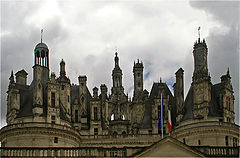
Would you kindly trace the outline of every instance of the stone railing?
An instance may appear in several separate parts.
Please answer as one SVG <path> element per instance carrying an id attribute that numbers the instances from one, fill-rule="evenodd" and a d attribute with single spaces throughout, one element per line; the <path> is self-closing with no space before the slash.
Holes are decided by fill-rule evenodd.
<path id="1" fill-rule="evenodd" d="M 71 127 L 70 127 L 62 125 L 49 123 L 39 122 L 26 122 L 28 123 L 23 123 L 11 124 L 6 126 L 1 129 L 1 131 L 9 130 L 17 128 L 22 128 L 29 127 L 33 128 L 34 127 L 52 128 L 63 130 L 72 131 L 76 131 Z"/>
<path id="2" fill-rule="evenodd" d="M 126 148 L 122 148 L 118 149 L 117 148 L 109 149 L 100 147 L 96 148 L 87 147 L 83 148 L 78 147 L 72 148 L 64 148 L 66 147 L 59 148 L 55 148 L 51 147 L 47 148 L 27 148 L 21 147 L 23 148 L 13 147 L 0 147 L 0 157 L 109 157 L 115 155 L 119 157 L 124 157 L 128 156 L 127 154 L 127 150 Z"/>
<path id="3" fill-rule="evenodd" d="M 140 150 L 145 149 L 140 147 L 138 148 L 113 148 L 93 147 L 86 147 L 64 148 L 66 147 L 59 148 L 55 148 L 51 147 L 47 148 L 28 148 L 20 147 L 22 148 L 14 147 L 0 147 L 0 157 L 110 157 L 114 156 L 123 157 L 130 156 Z M 192 148 L 199 151 L 205 155 L 207 157 L 238 157 L 239 155 L 239 147 L 220 147 L 200 146 L 191 146 L 191 149 Z"/>
<path id="4" fill-rule="evenodd" d="M 193 146 L 191 147 L 201 152 L 206 156 L 213 157 L 238 157 L 239 155 L 239 147 L 220 147 L 204 146 Z"/>
<path id="5" fill-rule="evenodd" d="M 98 140 L 105 139 L 126 139 L 124 138 L 131 139 L 149 139 L 151 135 L 153 139 L 160 138 L 161 138 L 161 135 L 159 134 L 127 134 L 125 135 L 81 135 L 81 139 L 83 140 L 87 139 L 85 140 L 89 140 L 94 139 L 92 140 L 100 139 Z"/>

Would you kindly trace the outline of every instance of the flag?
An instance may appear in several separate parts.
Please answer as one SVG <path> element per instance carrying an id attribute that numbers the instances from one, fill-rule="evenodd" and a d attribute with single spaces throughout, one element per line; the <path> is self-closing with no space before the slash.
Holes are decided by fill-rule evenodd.
<path id="1" fill-rule="evenodd" d="M 159 114 L 159 120 L 158 120 L 158 131 L 160 131 L 163 128 L 163 124 L 164 124 L 164 108 L 162 107 L 162 110 L 161 109 L 159 113 L 161 113 Z M 161 105 L 162 106 L 162 105 Z"/>
<path id="2" fill-rule="evenodd" d="M 169 109 L 168 111 L 168 128 L 170 133 L 172 126 L 171 117 L 171 113 Z"/>
<path id="3" fill-rule="evenodd" d="M 158 126 L 158 131 L 159 131 L 163 128 L 164 122 L 164 109 L 162 95 L 161 93 L 161 103 L 160 107 L 161 105 L 161 110 L 159 111 L 160 115 L 159 113 Z"/>

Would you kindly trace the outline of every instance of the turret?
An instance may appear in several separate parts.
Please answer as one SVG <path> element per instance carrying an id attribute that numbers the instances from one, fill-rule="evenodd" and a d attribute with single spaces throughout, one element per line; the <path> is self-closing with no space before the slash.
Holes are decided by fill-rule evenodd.
<path id="1" fill-rule="evenodd" d="M 232 86 L 230 73 L 228 68 L 227 72 L 226 74 L 221 76 L 222 91 L 221 92 L 219 99 L 221 100 L 219 104 L 222 105 L 223 115 L 224 120 L 225 122 L 229 122 L 234 123 L 235 118 L 234 107 L 234 99 L 233 90 Z"/>
<path id="2" fill-rule="evenodd" d="M 78 77 L 79 83 L 79 93 L 80 103 L 83 107 L 86 111 L 87 110 L 86 107 L 87 93 L 87 85 L 86 87 L 87 81 L 87 77 L 85 76 L 80 76 Z"/>
<path id="3" fill-rule="evenodd" d="M 122 82 L 122 71 L 120 67 L 119 66 L 119 59 L 117 55 L 118 55 L 117 51 L 115 54 L 115 59 L 114 57 L 115 62 L 115 66 L 112 72 L 113 85 L 112 92 L 115 93 L 118 91 L 123 91 Z"/>
<path id="4" fill-rule="evenodd" d="M 139 58 L 136 64 L 134 61 L 133 71 L 134 79 L 134 98 L 138 96 L 143 92 L 143 67 L 144 69 L 143 64 L 142 62 L 139 62 Z"/>
<path id="5" fill-rule="evenodd" d="M 208 75 L 207 56 L 207 50 L 208 52 L 207 46 L 205 40 L 201 41 L 200 41 L 200 37 L 196 43 L 195 41 L 193 53 L 194 59 L 194 69 L 192 87 L 193 85 L 193 95 L 194 93 L 193 100 L 193 112 L 194 118 L 202 119 L 201 118 L 207 119 L 207 117 L 209 113 L 209 109 L 211 98 L 211 86 L 212 86 L 209 74 Z"/>
<path id="6" fill-rule="evenodd" d="M 207 57 L 208 49 L 204 38 L 201 42 L 199 37 L 198 41 L 195 42 L 194 47 L 193 53 L 194 59 L 194 69 L 193 78 L 193 82 L 198 82 L 199 80 L 206 79 L 204 80 L 209 79 L 210 81 L 210 77 L 208 73 Z"/>
<path id="7" fill-rule="evenodd" d="M 58 79 L 57 80 L 60 85 L 60 102 L 63 106 L 68 117 L 70 119 L 71 110 L 70 107 L 70 80 L 67 76 L 66 78 L 65 63 L 63 59 L 62 59 L 60 63 L 60 75 Z"/>
<path id="8" fill-rule="evenodd" d="M 63 58 L 60 63 L 60 76 L 65 76 L 66 75 L 65 66 L 65 61 L 64 63 Z"/>
<path id="9" fill-rule="evenodd" d="M 15 119 L 19 111 L 20 107 L 20 94 L 19 90 L 15 87 L 14 80 L 13 72 L 12 70 L 11 75 L 9 79 L 10 81 L 7 93 L 8 93 L 7 100 L 7 115 L 6 120 L 8 125 L 9 124 L 14 123 L 14 119 Z"/>

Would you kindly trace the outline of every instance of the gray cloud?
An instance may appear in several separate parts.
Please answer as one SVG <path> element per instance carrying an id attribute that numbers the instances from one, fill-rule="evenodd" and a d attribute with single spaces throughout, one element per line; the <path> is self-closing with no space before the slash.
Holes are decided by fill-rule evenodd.
<path id="1" fill-rule="evenodd" d="M 197 8 L 203 10 L 211 16 L 212 20 L 216 20 L 223 24 L 224 26 L 228 28 L 228 31 L 223 31 L 223 27 L 215 27 L 210 29 L 210 33 L 206 39 L 208 44 L 209 52 L 209 67 L 211 74 L 213 84 L 214 83 L 219 83 L 221 75 L 226 73 L 228 67 L 230 68 L 230 72 L 232 79 L 232 83 L 234 91 L 235 103 L 236 123 L 239 124 L 239 19 L 240 11 L 239 13 L 240 3 L 237 1 L 230 1 L 207 2 L 193 1 L 189 3 L 192 7 Z"/>
<path id="2" fill-rule="evenodd" d="M 44 1 L 40 4 L 36 1 L 26 2 L 9 2 L 3 1 L 1 6 L 2 12 L 1 21 L 2 31 L 1 40 L 1 121 L 4 124 L 6 112 L 6 94 L 9 76 L 12 68 L 15 72 L 23 68 L 29 73 L 28 80 L 30 84 L 32 77 L 33 53 L 34 46 L 40 41 L 40 29 L 44 28 L 43 41 L 49 46 L 50 52 L 50 67 L 58 76 L 59 72 L 59 63 L 62 58 L 66 61 L 67 76 L 69 76 L 72 83 L 78 83 L 77 77 L 80 75 L 87 75 L 88 79 L 88 85 L 90 92 L 94 86 L 100 87 L 100 84 L 107 84 L 109 93 L 111 88 L 112 82 L 111 74 L 114 65 L 113 61 L 116 46 L 119 53 L 120 61 L 120 65 L 123 71 L 123 84 L 127 93 L 132 96 L 133 78 L 132 69 L 134 60 L 141 59 L 144 63 L 144 72 L 146 77 L 144 79 L 144 87 L 150 92 L 152 83 L 159 81 L 160 77 L 171 86 L 174 82 L 175 72 L 179 67 L 183 67 L 185 71 L 185 93 L 187 92 L 191 82 L 193 64 L 192 49 L 195 37 L 197 27 L 201 24 L 211 33 L 207 35 L 207 42 L 209 49 L 209 65 L 214 83 L 218 82 L 220 74 L 225 73 L 227 65 L 216 64 L 224 61 L 228 63 L 232 62 L 229 66 L 231 71 L 233 82 L 233 86 L 237 87 L 235 81 L 239 79 L 235 75 L 238 70 L 234 68 L 236 61 L 236 45 L 231 43 L 230 39 L 226 44 L 223 39 L 227 37 L 237 42 L 237 36 L 231 37 L 237 32 L 228 31 L 229 37 L 225 34 L 218 34 L 213 28 L 224 26 L 228 23 L 232 23 L 230 29 L 235 27 L 234 20 L 226 21 L 228 16 L 222 16 L 221 8 L 214 7 L 210 8 L 200 3 L 190 3 L 193 8 L 190 7 L 188 3 L 182 2 L 162 2 L 152 1 L 148 3 L 144 2 L 128 2 L 96 1 L 92 2 L 80 1 L 60 1 L 56 2 Z M 224 49 L 228 49 L 233 53 L 232 57 L 224 58 Z M 221 54 L 221 58 L 216 59 L 220 61 L 213 60 L 217 56 L 216 52 Z M 226 7 L 225 10 L 231 10 L 231 15 L 235 17 L 231 7 Z M 212 18 L 205 20 L 210 14 Z M 203 9 L 206 14 L 198 11 Z M 213 64 L 220 68 L 214 69 Z M 221 21 L 221 25 L 215 22 Z M 217 48 L 218 42 L 221 43 Z"/>

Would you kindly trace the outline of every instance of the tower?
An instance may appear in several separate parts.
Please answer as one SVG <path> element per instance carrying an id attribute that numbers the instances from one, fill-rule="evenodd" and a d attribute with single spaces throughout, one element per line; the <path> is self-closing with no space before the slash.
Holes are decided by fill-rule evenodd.
<path id="1" fill-rule="evenodd" d="M 58 79 L 57 80 L 60 85 L 60 104 L 63 105 L 65 113 L 66 113 L 68 118 L 70 119 L 71 110 L 70 109 L 70 85 L 71 87 L 70 83 L 70 79 L 66 77 L 65 64 L 64 60 L 62 59 L 60 63 L 60 75 Z"/>
<path id="2" fill-rule="evenodd" d="M 199 37 L 198 41 L 195 42 L 194 47 L 193 53 L 194 59 L 194 71 L 192 79 L 193 80 L 192 84 L 193 90 L 193 112 L 194 118 L 202 118 L 206 119 L 208 115 L 211 98 L 211 82 L 210 77 L 208 73 L 207 59 L 207 55 L 208 49 L 204 39 L 201 42 Z"/>
<path id="3" fill-rule="evenodd" d="M 116 51 L 114 60 L 115 62 L 115 66 L 112 72 L 112 78 L 113 82 L 112 93 L 116 94 L 117 93 L 121 91 L 122 93 L 124 89 L 123 90 L 122 81 L 122 71 L 120 67 L 119 66 L 119 59 L 117 55 L 119 54 Z"/>
<path id="4" fill-rule="evenodd" d="M 139 62 L 139 58 L 136 64 L 134 61 L 133 71 L 134 79 L 134 98 L 139 96 L 143 91 L 143 67 L 144 69 L 143 64 L 142 62 Z"/>
<path id="5" fill-rule="evenodd" d="M 7 99 L 7 115 L 6 120 L 7 124 L 11 124 L 14 123 L 14 120 L 19 112 L 20 108 L 20 92 L 15 86 L 16 84 L 14 80 L 13 72 L 12 70 L 11 75 L 9 79 L 9 85 L 7 93 L 8 94 Z"/>
<path id="6" fill-rule="evenodd" d="M 218 97 L 218 101 L 221 111 L 222 109 L 223 120 L 226 122 L 234 123 L 234 118 L 235 120 L 234 113 L 234 98 L 233 91 L 229 69 L 228 69 L 226 74 L 221 76 L 221 83 L 222 87 L 220 93 Z"/>
<path id="7" fill-rule="evenodd" d="M 90 134 L 93 135 L 93 134 L 95 135 L 102 134 L 101 121 L 101 102 L 98 95 L 98 89 L 99 88 L 95 87 L 93 89 L 93 97 L 91 101 L 90 102 Z"/>
<path id="8" fill-rule="evenodd" d="M 48 46 L 44 43 L 43 43 L 41 38 L 41 42 L 37 44 L 34 50 L 34 57 L 33 76 L 33 80 L 31 85 L 33 88 L 33 111 L 34 115 L 38 115 L 42 114 L 43 110 L 43 105 L 47 105 L 47 101 L 46 86 L 49 79 L 49 51 Z"/>

